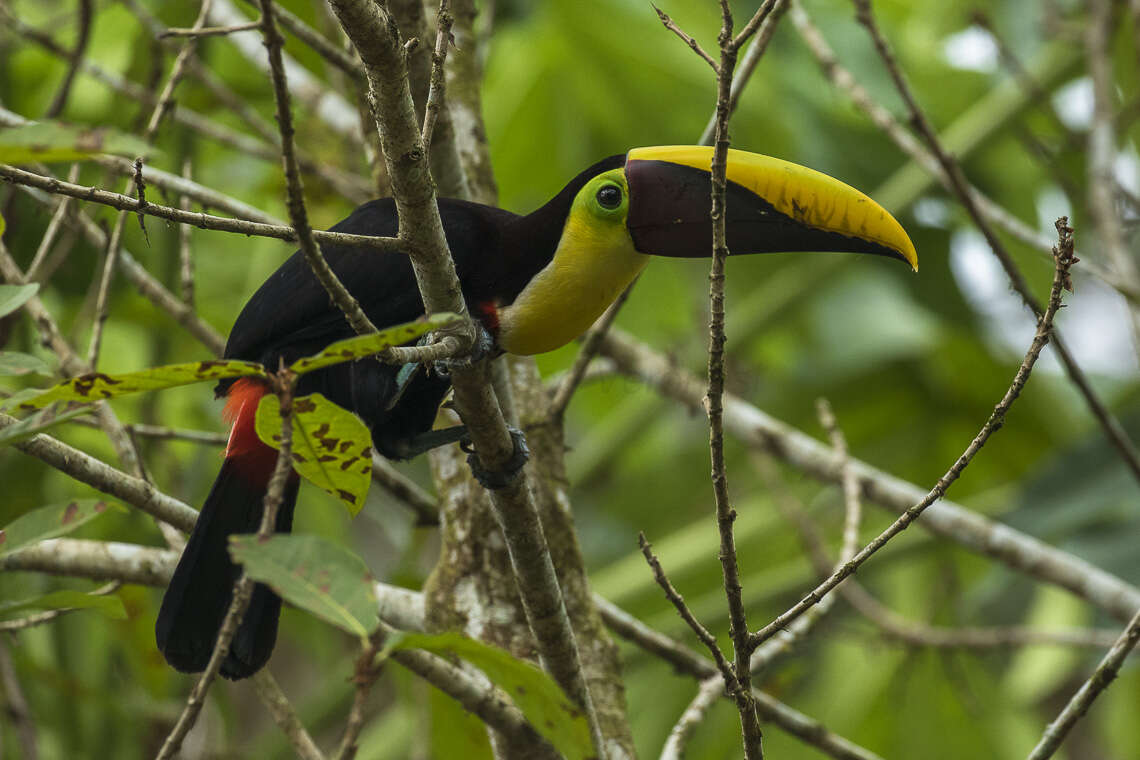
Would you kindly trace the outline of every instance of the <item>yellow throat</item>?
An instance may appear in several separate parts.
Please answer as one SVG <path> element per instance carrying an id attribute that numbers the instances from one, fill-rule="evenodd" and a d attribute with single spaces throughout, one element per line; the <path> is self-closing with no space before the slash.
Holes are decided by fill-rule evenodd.
<path id="1" fill-rule="evenodd" d="M 597 206 L 595 196 L 599 187 L 606 183 L 620 186 L 624 199 L 627 189 L 623 170 L 617 169 L 600 175 L 585 186 L 574 201 L 559 243 L 551 260 L 525 287 L 512 304 L 499 309 L 498 344 L 508 352 L 524 355 L 536 354 L 559 348 L 585 332 L 645 266 L 650 256 L 635 251 L 626 224 L 626 203 L 610 211 Z"/>

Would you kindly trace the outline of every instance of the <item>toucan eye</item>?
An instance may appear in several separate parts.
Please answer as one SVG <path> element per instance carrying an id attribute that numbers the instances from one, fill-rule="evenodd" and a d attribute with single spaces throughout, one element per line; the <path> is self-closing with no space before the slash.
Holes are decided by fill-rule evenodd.
<path id="1" fill-rule="evenodd" d="M 598 190 L 596 197 L 599 204 L 606 209 L 615 209 L 619 207 L 622 201 L 622 190 L 616 185 L 607 184 Z"/>

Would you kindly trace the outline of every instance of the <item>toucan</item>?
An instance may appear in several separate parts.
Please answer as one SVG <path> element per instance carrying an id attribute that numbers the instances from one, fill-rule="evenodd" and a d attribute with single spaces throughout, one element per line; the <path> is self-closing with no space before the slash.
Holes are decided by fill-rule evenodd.
<path id="1" fill-rule="evenodd" d="M 439 198 L 438 209 L 468 309 L 499 351 L 530 355 L 557 349 L 582 334 L 635 278 L 652 256 L 707 257 L 711 253 L 710 190 L 711 147 L 670 146 L 639 148 L 601 160 L 576 176 L 551 201 L 526 216 L 463 200 Z M 258 440 L 254 427 L 255 407 L 269 388 L 260 380 L 221 381 L 216 390 L 232 427 L 221 468 L 166 591 L 156 625 L 157 645 L 171 665 L 182 672 L 203 671 L 212 652 L 239 570 L 228 554 L 229 535 L 256 532 L 276 451 Z M 866 195 L 825 174 L 775 158 L 730 149 L 727 162 L 726 229 L 730 254 L 827 251 L 875 254 L 902 260 L 917 269 L 916 250 L 898 221 Z M 442 440 L 432 426 L 450 385 L 447 374 L 362 360 L 303 375 L 296 393 L 320 393 L 359 416 L 370 428 L 375 449 L 386 458 L 408 459 Z M 277 367 L 354 334 L 344 316 L 332 303 L 298 251 L 276 270 L 244 305 L 229 336 L 224 356 Z M 378 328 L 416 320 L 425 312 L 407 255 L 325 244 L 324 257 Z M 281 598 L 259 583 L 220 672 L 231 680 L 248 677 L 265 665 L 275 644 Z M 381 198 L 361 205 L 333 231 L 394 237 L 399 225 L 394 200 Z M 290 531 L 300 479 L 291 475 L 275 524 L 278 532 Z"/>

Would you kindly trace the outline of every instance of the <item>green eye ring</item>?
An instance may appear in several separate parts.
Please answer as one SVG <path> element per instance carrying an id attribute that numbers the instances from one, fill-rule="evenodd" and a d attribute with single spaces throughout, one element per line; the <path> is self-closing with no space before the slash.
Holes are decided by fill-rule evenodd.
<path id="1" fill-rule="evenodd" d="M 612 211 L 620 207 L 623 201 L 623 196 L 622 189 L 616 184 L 607 183 L 597 190 L 595 200 L 601 208 Z"/>

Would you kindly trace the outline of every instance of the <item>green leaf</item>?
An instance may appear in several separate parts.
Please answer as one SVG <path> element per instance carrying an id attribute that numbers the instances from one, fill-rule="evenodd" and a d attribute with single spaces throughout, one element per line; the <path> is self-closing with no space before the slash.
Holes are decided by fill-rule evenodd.
<path id="1" fill-rule="evenodd" d="M 113 619 L 124 619 L 128 616 L 121 600 L 117 595 L 97 595 L 71 590 L 62 590 L 53 592 L 31 599 L 0 604 L 0 616 L 7 616 L 17 612 L 32 610 L 93 609 Z"/>
<path id="2" fill-rule="evenodd" d="M 68 125 L 55 122 L 41 122 L 0 130 L 0 163 L 23 164 L 34 162 L 56 162 L 85 160 L 101 154 L 111 153 L 126 156 L 131 158 L 156 154 L 156 150 L 146 142 L 136 137 L 103 127 L 96 128 Z"/>
<path id="3" fill-rule="evenodd" d="M 40 287 L 36 282 L 22 285 L 0 285 L 0 317 L 6 316 L 19 308 L 33 296 L 34 296 Z"/>
<path id="4" fill-rule="evenodd" d="M 51 375 L 55 372 L 53 366 L 44 360 L 34 355 L 18 352 L 0 352 L 0 375 L 7 376 L 15 376 L 29 374 Z"/>
<path id="5" fill-rule="evenodd" d="M 371 436 L 369 430 L 359 418 L 318 393 L 294 399 L 292 454 L 294 468 L 300 475 L 343 502 L 354 517 L 363 506 L 371 478 Z M 274 395 L 268 394 L 262 398 L 256 413 L 255 426 L 259 438 L 269 446 L 279 450 L 281 427 L 279 399 Z"/>
<path id="6" fill-rule="evenodd" d="M 72 402 L 59 402 L 37 412 L 23 419 L 0 430 L 0 446 L 10 445 L 30 438 L 54 426 L 93 411 L 92 404 Z"/>
<path id="7" fill-rule="evenodd" d="M 421 649 L 438 654 L 459 656 L 481 670 L 495 685 L 507 692 L 530 723 L 568 760 L 583 760 L 595 756 L 588 725 L 582 711 L 572 703 L 549 676 L 531 663 L 518 659 L 501 649 L 467 637 L 458 632 L 436 634 L 401 633 L 391 637 L 383 653 L 406 649 Z"/>
<path id="8" fill-rule="evenodd" d="M 389 347 L 405 344 L 431 331 L 455 324 L 461 318 L 452 313 L 445 312 L 422 318 L 417 321 L 398 325 L 370 335 L 358 336 L 333 343 L 317 354 L 299 359 L 288 368 L 299 374 L 310 372 L 327 366 L 376 354 Z"/>
<path id="9" fill-rule="evenodd" d="M 33 397 L 7 400 L 0 408 L 28 410 L 37 409 L 58 401 L 92 402 L 143 391 L 157 390 L 200 382 L 249 375 L 265 376 L 265 369 L 258 363 L 233 360 L 207 360 L 196 362 L 156 367 L 139 371 L 114 375 L 95 372 L 75 377 L 44 390 Z"/>
<path id="10" fill-rule="evenodd" d="M 362 559 L 343 547 L 317 536 L 297 535 L 275 535 L 260 543 L 254 535 L 230 537 L 230 551 L 235 561 L 243 565 L 250 577 L 269 586 L 279 595 L 293 604 L 364 640 L 378 625 L 378 605 L 373 586 L 373 579 Z"/>
<path id="11" fill-rule="evenodd" d="M 25 513 L 0 530 L 0 557 L 31 544 L 69 533 L 113 508 L 117 511 L 122 511 L 120 507 L 100 499 L 80 499 L 61 504 L 44 506 Z"/>

